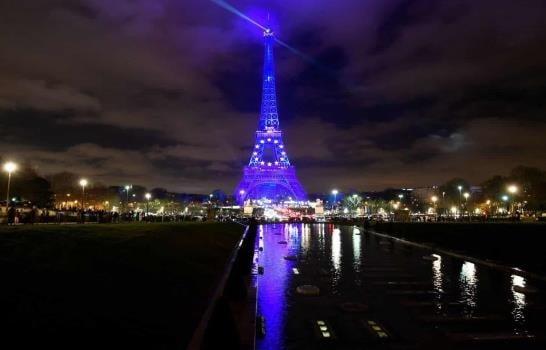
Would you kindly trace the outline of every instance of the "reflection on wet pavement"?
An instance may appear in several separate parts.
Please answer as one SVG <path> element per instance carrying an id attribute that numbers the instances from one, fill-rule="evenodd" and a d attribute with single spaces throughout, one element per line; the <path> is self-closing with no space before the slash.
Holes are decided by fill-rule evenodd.
<path id="1" fill-rule="evenodd" d="M 440 347 L 451 349 L 522 349 L 541 348 L 543 336 L 542 323 L 546 314 L 544 310 L 544 287 L 535 282 L 533 294 L 524 277 L 504 273 L 446 256 L 442 256 L 375 236 L 357 227 L 326 224 L 274 224 L 261 226 L 259 244 L 263 251 L 258 252 L 258 264 L 265 267 L 265 274 L 258 277 L 258 313 L 266 318 L 266 336 L 257 341 L 257 349 L 433 349 Z M 313 285 L 320 289 L 320 296 L 305 296 L 296 293 L 296 288 L 303 285 Z M 278 244 L 282 239 L 288 244 Z"/>

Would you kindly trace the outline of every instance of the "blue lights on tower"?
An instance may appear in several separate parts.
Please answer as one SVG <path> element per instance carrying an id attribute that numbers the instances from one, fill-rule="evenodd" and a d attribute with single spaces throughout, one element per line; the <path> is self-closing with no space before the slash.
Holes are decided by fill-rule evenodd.
<path id="1" fill-rule="evenodd" d="M 278 108 L 276 94 L 275 68 L 274 61 L 274 44 L 276 40 L 273 31 L 269 29 L 264 29 L 264 61 L 262 83 L 262 93 L 261 110 L 258 130 L 256 131 L 255 142 L 248 165 L 244 169 L 244 176 L 235 191 L 235 195 L 241 203 L 246 200 L 260 200 L 266 198 L 274 202 L 291 198 L 298 201 L 306 200 L 306 194 L 295 173 L 295 167 L 290 164 L 279 123 Z"/>

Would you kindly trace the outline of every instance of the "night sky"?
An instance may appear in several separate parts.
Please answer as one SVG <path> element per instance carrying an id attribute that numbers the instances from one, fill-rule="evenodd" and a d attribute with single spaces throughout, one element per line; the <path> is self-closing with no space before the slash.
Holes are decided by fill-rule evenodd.
<path id="1" fill-rule="evenodd" d="M 546 168 L 546 2 L 542 0 L 411 0 L 304 0 L 250 1 L 234 0 L 230 3 L 263 23 L 269 8 L 277 36 L 313 59 L 308 60 L 280 46 L 276 50 L 280 119 L 289 155 L 307 191 L 327 191 L 332 188 L 370 190 L 388 187 L 417 187 L 441 183 L 457 175 L 477 183 L 494 174 L 505 174 L 517 164 Z M 133 183 L 179 191 L 206 193 L 217 187 L 231 193 L 250 154 L 258 121 L 263 50 L 261 31 L 208 0 L 12 0 L 0 1 L 0 157 L 30 162 L 43 174 L 69 170 L 106 184 Z"/>

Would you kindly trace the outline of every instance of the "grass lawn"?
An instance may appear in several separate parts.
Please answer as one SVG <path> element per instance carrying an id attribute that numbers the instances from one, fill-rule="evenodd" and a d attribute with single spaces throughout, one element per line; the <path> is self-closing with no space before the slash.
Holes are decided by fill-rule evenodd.
<path id="1" fill-rule="evenodd" d="M 229 254 L 243 232 L 243 227 L 236 224 L 206 223 L 185 223 L 181 224 L 139 224 L 0 227 L 0 334 L 0 348 L 70 348 L 74 349 L 95 348 L 181 349 L 187 343 L 206 305 L 217 278 L 223 270 Z"/>

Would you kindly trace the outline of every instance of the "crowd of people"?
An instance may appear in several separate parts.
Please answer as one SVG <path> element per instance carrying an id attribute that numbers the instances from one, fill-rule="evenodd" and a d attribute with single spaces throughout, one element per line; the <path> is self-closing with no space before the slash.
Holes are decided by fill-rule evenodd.
<path id="1" fill-rule="evenodd" d="M 14 206 L 8 206 L 7 213 L 3 218 L 8 225 L 29 224 L 52 224 L 75 223 L 109 223 L 132 222 L 172 222 L 205 220 L 205 218 L 199 217 L 193 217 L 186 215 L 172 214 L 148 215 L 142 211 L 132 211 L 121 213 L 116 211 L 98 210 L 83 210 L 79 209 L 63 210 L 41 209 L 36 207 L 28 208 L 17 208 Z"/>

